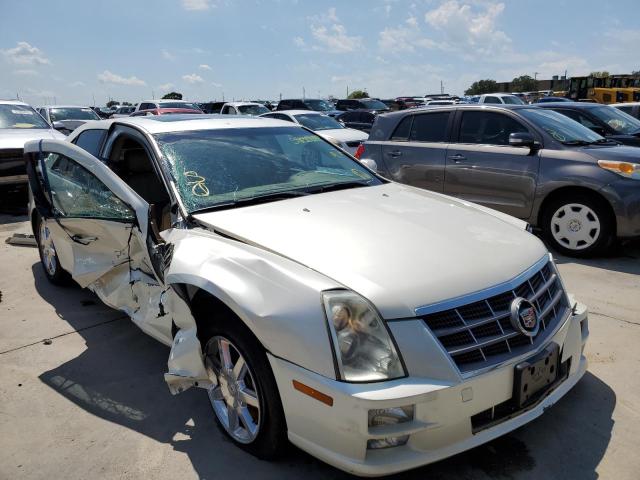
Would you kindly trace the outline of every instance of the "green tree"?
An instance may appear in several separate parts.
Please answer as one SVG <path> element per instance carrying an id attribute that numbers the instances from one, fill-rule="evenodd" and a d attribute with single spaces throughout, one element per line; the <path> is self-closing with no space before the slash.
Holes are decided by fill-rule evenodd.
<path id="1" fill-rule="evenodd" d="M 465 95 L 479 95 L 489 93 L 495 93 L 498 88 L 497 81 L 490 79 L 485 79 L 474 82 L 465 92 Z"/>
<path id="2" fill-rule="evenodd" d="M 111 100 L 106 103 L 106 107 L 109 108 L 114 105 L 116 105 L 120 104 L 120 102 L 113 100 Z"/>
<path id="3" fill-rule="evenodd" d="M 162 99 L 178 100 L 182 100 L 183 97 L 181 93 L 175 92 L 170 92 L 163 96 Z"/>
<path id="4" fill-rule="evenodd" d="M 350 99 L 354 99 L 369 98 L 369 93 L 365 90 L 354 90 L 349 94 L 347 98 Z"/>
<path id="5" fill-rule="evenodd" d="M 517 92 L 538 91 L 538 83 L 535 79 L 528 75 L 523 75 L 513 79 L 511 83 L 511 92 Z"/>
<path id="6" fill-rule="evenodd" d="M 607 71 L 594 71 L 589 74 L 589 76 L 592 76 L 596 78 L 606 78 L 610 76 L 610 73 Z"/>

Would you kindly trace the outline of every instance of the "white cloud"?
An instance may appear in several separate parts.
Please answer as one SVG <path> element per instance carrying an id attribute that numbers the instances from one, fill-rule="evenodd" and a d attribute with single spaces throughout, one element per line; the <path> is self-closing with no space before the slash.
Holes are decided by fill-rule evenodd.
<path id="1" fill-rule="evenodd" d="M 409 17 L 406 21 L 404 26 L 392 27 L 388 27 L 379 33 L 378 45 L 381 51 L 390 53 L 405 52 L 413 52 L 418 47 L 430 49 L 436 48 L 438 45 L 432 40 L 423 36 L 419 28 L 416 17 Z"/>
<path id="2" fill-rule="evenodd" d="M 183 80 L 190 84 L 202 83 L 204 81 L 202 77 L 195 73 L 184 75 L 182 77 Z"/>
<path id="3" fill-rule="evenodd" d="M 222 84 L 214 82 L 211 82 L 211 85 L 217 88 L 221 88 L 222 86 Z"/>
<path id="4" fill-rule="evenodd" d="M 496 24 L 505 7 L 504 3 L 472 3 L 481 6 L 473 8 L 471 3 L 467 4 L 454 0 L 449 0 L 425 14 L 425 22 L 435 29 L 443 33 L 447 43 L 441 46 L 445 49 L 470 50 L 481 53 L 488 53 L 508 48 L 511 42 L 510 38 L 502 31 L 497 29 Z"/>
<path id="5" fill-rule="evenodd" d="M 68 86 L 73 87 L 80 87 L 85 86 L 85 83 L 81 81 L 75 81 Z"/>
<path id="6" fill-rule="evenodd" d="M 320 48 L 332 53 L 346 53 L 356 51 L 362 47 L 362 39 L 358 36 L 348 36 L 346 29 L 342 24 L 333 24 L 328 29 L 325 25 L 316 26 L 311 25 L 311 30 L 313 37 L 320 43 Z"/>
<path id="7" fill-rule="evenodd" d="M 293 40 L 294 45 L 301 48 L 306 46 L 306 42 L 305 41 L 302 37 L 298 36 L 296 37 L 294 37 Z"/>
<path id="8" fill-rule="evenodd" d="M 171 83 L 166 83 L 164 84 L 158 85 L 156 88 L 159 90 L 169 90 L 173 88 L 175 84 Z"/>
<path id="9" fill-rule="evenodd" d="M 133 76 L 127 78 L 111 72 L 106 70 L 102 73 L 97 75 L 98 80 L 102 83 L 106 83 L 119 85 L 136 86 L 145 86 L 146 82 Z"/>
<path id="10" fill-rule="evenodd" d="M 208 71 L 212 71 L 212 67 L 207 64 L 200 64 L 199 67 L 199 69 Z"/>
<path id="11" fill-rule="evenodd" d="M 183 8 L 190 11 L 200 11 L 209 9 L 212 5 L 210 0 L 181 0 Z"/>
<path id="12" fill-rule="evenodd" d="M 172 53 L 165 49 L 162 49 L 161 52 L 162 57 L 167 60 L 172 61 L 173 61 L 177 58 Z"/>
<path id="13" fill-rule="evenodd" d="M 22 41 L 17 43 L 17 46 L 14 48 L 0 51 L 11 63 L 22 65 L 47 65 L 51 63 L 49 59 L 45 57 L 44 53 L 38 48 L 33 46 L 26 42 Z"/>

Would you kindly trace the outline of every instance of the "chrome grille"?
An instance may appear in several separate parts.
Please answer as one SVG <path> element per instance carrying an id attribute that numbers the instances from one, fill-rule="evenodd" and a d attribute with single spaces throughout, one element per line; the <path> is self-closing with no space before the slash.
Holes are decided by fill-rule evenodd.
<path id="1" fill-rule="evenodd" d="M 431 313 L 421 317 L 437 338 L 456 364 L 462 373 L 473 371 L 497 364 L 535 349 L 543 343 L 567 313 L 568 305 L 555 267 L 552 262 L 547 262 L 544 266 L 514 288 L 478 301 L 447 310 Z M 510 307 L 512 300 L 517 297 L 524 297 L 535 305 L 540 321 L 540 328 L 537 335 L 531 338 L 514 329 L 510 320 Z"/>

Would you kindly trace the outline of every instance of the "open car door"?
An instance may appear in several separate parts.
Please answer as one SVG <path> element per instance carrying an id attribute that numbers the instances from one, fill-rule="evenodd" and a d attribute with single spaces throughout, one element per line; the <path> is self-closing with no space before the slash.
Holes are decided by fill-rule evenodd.
<path id="1" fill-rule="evenodd" d="M 163 273 L 154 271 L 149 252 L 149 205 L 107 166 L 84 150 L 68 142 L 60 140 L 40 140 L 26 143 L 25 154 L 30 186 L 35 204 L 62 268 L 81 286 L 91 289 L 109 306 L 127 313 L 142 330 L 166 344 L 171 344 L 171 318 L 162 306 L 166 289 L 160 280 Z"/>

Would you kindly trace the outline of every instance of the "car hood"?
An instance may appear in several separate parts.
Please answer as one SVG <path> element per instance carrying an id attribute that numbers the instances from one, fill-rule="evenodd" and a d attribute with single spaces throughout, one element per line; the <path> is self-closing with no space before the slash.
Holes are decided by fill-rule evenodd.
<path id="1" fill-rule="evenodd" d="M 640 151 L 638 147 L 621 145 L 615 146 L 599 146 L 590 146 L 582 147 L 581 150 L 585 153 L 597 160 L 607 160 L 624 161 L 638 163 L 640 160 Z"/>
<path id="2" fill-rule="evenodd" d="M 374 187 L 358 188 L 301 197 L 252 206 L 194 215 L 204 224 L 221 233 L 281 255 L 321 273 L 364 296 L 374 303 L 385 319 L 413 317 L 417 308 L 488 288 L 512 279 L 541 259 L 547 252 L 542 242 L 522 228 L 523 222 L 504 215 L 493 216 L 488 209 L 478 210 L 472 204 L 435 193 L 394 183 Z"/>
<path id="3" fill-rule="evenodd" d="M 53 129 L 0 129 L 0 148 L 7 149 L 15 149 L 24 147 L 25 142 L 33 140 L 46 139 L 63 139 L 67 137 Z"/>
<path id="4" fill-rule="evenodd" d="M 366 133 L 359 130 L 348 128 L 344 128 L 340 129 L 334 129 L 322 130 L 315 132 L 325 138 L 329 137 L 337 140 L 341 142 L 360 141 L 364 141 L 368 139 L 368 135 Z"/>

